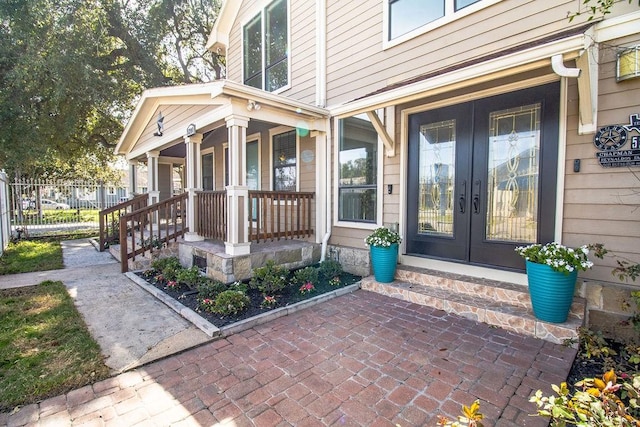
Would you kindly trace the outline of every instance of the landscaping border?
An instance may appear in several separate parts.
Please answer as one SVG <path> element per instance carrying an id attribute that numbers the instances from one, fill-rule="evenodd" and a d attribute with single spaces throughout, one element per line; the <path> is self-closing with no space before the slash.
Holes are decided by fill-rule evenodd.
<path id="1" fill-rule="evenodd" d="M 252 317 L 218 328 L 191 309 L 185 306 L 161 290 L 150 284 L 137 274 L 141 271 L 131 271 L 124 274 L 132 281 L 155 297 L 195 326 L 211 337 L 225 337 L 298 311 L 333 298 L 353 292 L 360 289 L 361 281 L 355 283 L 293 304 L 288 306 L 280 307 Z"/>

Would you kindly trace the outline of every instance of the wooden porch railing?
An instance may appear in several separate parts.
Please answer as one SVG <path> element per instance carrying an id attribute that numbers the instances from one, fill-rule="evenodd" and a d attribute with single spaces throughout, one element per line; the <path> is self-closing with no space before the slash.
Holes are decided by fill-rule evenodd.
<path id="1" fill-rule="evenodd" d="M 314 232 L 311 225 L 312 217 L 312 200 L 314 196 L 314 192 L 249 191 L 249 209 L 250 213 L 249 224 L 249 240 L 258 242 L 262 241 L 310 237 Z"/>
<path id="2" fill-rule="evenodd" d="M 226 222 L 227 214 L 226 191 L 222 191 L 206 191 L 196 192 L 198 212 L 197 221 L 197 233 L 202 237 L 215 240 L 226 241 Z"/>
<path id="3" fill-rule="evenodd" d="M 123 273 L 128 271 L 128 263 L 129 259 L 135 260 L 135 257 L 148 251 L 152 252 L 171 240 L 177 241 L 178 236 L 183 236 L 188 229 L 186 222 L 182 220 L 187 217 L 187 205 L 188 193 L 184 193 L 126 214 L 120 217 L 119 229 L 120 233 L 121 267 Z"/>
<path id="4" fill-rule="evenodd" d="M 312 226 L 312 201 L 314 197 L 314 192 L 292 192 L 258 191 L 249 190 L 249 240 L 256 242 L 270 240 L 291 239 L 311 236 L 314 232 Z M 225 191 L 205 191 L 197 193 L 198 225 L 198 234 L 206 238 L 224 241 L 226 237 L 227 200 Z"/>
<path id="5" fill-rule="evenodd" d="M 119 231 L 120 217 L 125 214 L 138 210 L 147 206 L 148 202 L 148 194 L 140 194 L 131 199 L 99 212 L 99 243 L 100 251 L 104 251 L 108 245 L 118 242 L 119 236 L 120 236 Z"/>

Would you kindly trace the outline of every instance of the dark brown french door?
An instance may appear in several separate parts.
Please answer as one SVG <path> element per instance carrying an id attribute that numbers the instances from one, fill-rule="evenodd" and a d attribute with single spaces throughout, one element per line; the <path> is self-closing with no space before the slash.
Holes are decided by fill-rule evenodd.
<path id="1" fill-rule="evenodd" d="M 409 116 L 409 136 L 406 250 L 408 254 L 511 269 L 524 269 L 523 261 L 513 250 L 518 245 L 553 240 L 555 212 L 558 140 L 559 84 L 555 83 L 416 114 Z"/>

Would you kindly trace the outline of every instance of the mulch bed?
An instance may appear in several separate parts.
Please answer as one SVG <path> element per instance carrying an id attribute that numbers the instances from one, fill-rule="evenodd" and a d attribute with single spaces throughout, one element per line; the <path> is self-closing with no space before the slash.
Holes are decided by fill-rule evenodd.
<path id="1" fill-rule="evenodd" d="M 276 295 L 277 303 L 273 308 L 265 308 L 261 307 L 264 297 L 257 289 L 249 289 L 247 295 L 250 299 L 250 305 L 248 309 L 236 315 L 228 316 L 223 316 L 203 310 L 199 307 L 197 291 L 188 289 L 185 285 L 178 290 L 167 289 L 165 281 L 156 281 L 154 275 L 148 276 L 141 272 L 135 273 L 150 284 L 176 300 L 186 307 L 191 309 L 212 324 L 219 328 L 250 318 L 281 307 L 285 307 L 344 287 L 358 282 L 362 277 L 343 272 L 340 276 L 341 282 L 340 286 L 332 286 L 325 280 L 320 279 L 318 284 L 314 284 L 315 289 L 312 293 L 300 294 L 296 285 L 291 285 L 286 288 L 278 295 Z"/>

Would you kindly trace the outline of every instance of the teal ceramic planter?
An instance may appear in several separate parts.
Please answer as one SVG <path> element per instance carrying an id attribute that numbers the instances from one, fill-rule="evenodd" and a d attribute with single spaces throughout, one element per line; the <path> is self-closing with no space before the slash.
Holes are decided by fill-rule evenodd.
<path id="1" fill-rule="evenodd" d="M 533 263 L 526 260 L 526 268 L 530 294 L 534 315 L 540 320 L 553 323 L 564 323 L 567 319 L 573 299 L 577 277 L 577 270 L 567 274 L 555 271 L 548 265 Z"/>
<path id="2" fill-rule="evenodd" d="M 395 275 L 398 253 L 398 244 L 396 243 L 388 247 L 370 246 L 371 261 L 374 273 L 374 276 L 377 282 L 386 283 L 393 282 Z"/>

